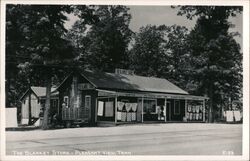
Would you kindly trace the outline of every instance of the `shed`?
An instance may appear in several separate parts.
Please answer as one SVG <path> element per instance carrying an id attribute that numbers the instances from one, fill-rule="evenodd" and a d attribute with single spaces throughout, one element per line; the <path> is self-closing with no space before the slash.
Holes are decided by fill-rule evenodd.
<path id="1" fill-rule="evenodd" d="M 27 89 L 20 99 L 21 103 L 21 124 L 28 124 L 29 120 L 29 119 L 35 120 L 39 118 L 39 115 L 43 108 L 44 108 L 46 96 L 46 88 L 44 87 L 31 86 L 29 89 Z M 58 92 L 54 92 L 56 88 L 51 88 L 51 112 L 54 113 L 58 111 L 59 104 L 58 97 Z M 30 100 L 31 117 L 32 118 L 29 118 L 29 102 Z"/>

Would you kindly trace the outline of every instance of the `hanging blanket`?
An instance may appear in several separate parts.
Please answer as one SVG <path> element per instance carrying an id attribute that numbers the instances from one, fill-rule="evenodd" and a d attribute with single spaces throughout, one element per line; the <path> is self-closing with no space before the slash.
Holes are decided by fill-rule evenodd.
<path id="1" fill-rule="evenodd" d="M 226 111 L 226 117 L 227 115 L 226 120 L 228 122 L 233 122 L 233 111 Z"/>
<path id="2" fill-rule="evenodd" d="M 132 114 L 133 113 L 129 112 L 127 114 L 127 122 L 131 122 L 132 120 Z"/>
<path id="3" fill-rule="evenodd" d="M 189 115 L 189 119 L 192 120 L 193 118 L 193 114 L 191 112 Z"/>
<path id="4" fill-rule="evenodd" d="M 102 101 L 98 101 L 98 114 L 96 115 L 101 116 L 103 116 L 103 108 L 104 102 Z"/>
<path id="5" fill-rule="evenodd" d="M 196 107 L 196 113 L 199 113 L 200 106 L 198 104 Z"/>
<path id="6" fill-rule="evenodd" d="M 130 111 L 132 107 L 132 103 L 125 103 L 126 111 L 129 112 Z"/>
<path id="7" fill-rule="evenodd" d="M 120 111 L 123 109 L 123 108 L 125 104 L 124 102 L 117 102 L 119 112 Z"/>
<path id="8" fill-rule="evenodd" d="M 241 120 L 241 116 L 240 111 L 234 111 L 235 121 L 240 121 Z"/>
<path id="9" fill-rule="evenodd" d="M 105 102 L 105 117 L 113 117 L 114 115 L 113 106 L 113 102 Z"/>
<path id="10" fill-rule="evenodd" d="M 121 112 L 121 121 L 125 122 L 126 120 L 126 112 Z"/>
<path id="11" fill-rule="evenodd" d="M 6 122 L 6 127 L 18 127 L 17 120 L 17 108 L 5 108 L 6 119 L 5 124 Z"/>
<path id="12" fill-rule="evenodd" d="M 196 106 L 192 106 L 192 111 L 194 114 L 196 110 Z"/>
<path id="13" fill-rule="evenodd" d="M 199 120 L 199 113 L 196 113 L 196 120 Z"/>
<path id="14" fill-rule="evenodd" d="M 136 121 L 136 112 L 132 112 L 132 121 Z"/>
<path id="15" fill-rule="evenodd" d="M 193 116 L 192 120 L 195 120 L 196 118 L 196 113 L 192 113 L 194 114 L 191 116 Z"/>
<path id="16" fill-rule="evenodd" d="M 132 109 L 135 113 L 137 109 L 137 103 L 132 103 Z"/>
<path id="17" fill-rule="evenodd" d="M 123 113 L 118 111 L 117 114 L 117 120 L 120 121 L 121 121 L 121 114 Z"/>
<path id="18" fill-rule="evenodd" d="M 199 116 L 199 120 L 202 120 L 202 113 L 200 113 Z"/>

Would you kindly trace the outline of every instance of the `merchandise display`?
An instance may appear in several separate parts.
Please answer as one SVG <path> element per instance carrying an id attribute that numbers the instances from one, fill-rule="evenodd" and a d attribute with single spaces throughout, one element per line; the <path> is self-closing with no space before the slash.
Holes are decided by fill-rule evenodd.
<path id="1" fill-rule="evenodd" d="M 103 112 L 104 102 L 102 101 L 98 101 L 98 114 L 96 115 L 101 116 L 103 116 Z"/>
<path id="2" fill-rule="evenodd" d="M 127 113 L 123 111 L 122 113 L 121 111 L 121 121 L 124 122 L 126 121 L 126 116 L 127 118 L 126 114 Z"/>
<path id="3" fill-rule="evenodd" d="M 187 108 L 186 117 L 188 121 L 202 121 L 203 119 L 203 113 L 204 111 L 203 112 L 203 108 L 204 110 L 203 105 L 199 105 L 191 103 L 187 105 Z"/>
<path id="4" fill-rule="evenodd" d="M 121 121 L 121 118 L 122 112 L 118 111 L 117 114 L 117 120 L 120 121 Z"/>
<path id="5" fill-rule="evenodd" d="M 132 121 L 136 121 L 136 112 L 132 112 L 131 116 L 132 114 Z"/>
<path id="6" fill-rule="evenodd" d="M 133 112 L 136 112 L 137 108 L 137 103 L 132 103 L 132 108 Z"/>
<path id="7" fill-rule="evenodd" d="M 113 106 L 113 102 L 105 102 L 105 117 L 113 117 L 114 115 Z"/>
<path id="8" fill-rule="evenodd" d="M 128 122 L 136 121 L 140 121 L 141 117 L 138 114 L 138 105 L 137 103 L 119 102 L 121 101 L 117 102 L 117 121 Z M 141 116 L 141 113 L 140 114 Z M 137 120 L 138 119 L 140 120 Z"/>
<path id="9" fill-rule="evenodd" d="M 132 113 L 131 112 L 127 112 L 127 122 L 131 122 L 132 120 Z"/>
<path id="10" fill-rule="evenodd" d="M 241 120 L 241 116 L 240 111 L 234 111 L 235 122 L 236 121 L 240 121 Z"/>
<path id="11" fill-rule="evenodd" d="M 124 102 L 119 102 L 121 101 L 117 102 L 118 109 L 120 112 L 123 108 L 125 104 Z"/>

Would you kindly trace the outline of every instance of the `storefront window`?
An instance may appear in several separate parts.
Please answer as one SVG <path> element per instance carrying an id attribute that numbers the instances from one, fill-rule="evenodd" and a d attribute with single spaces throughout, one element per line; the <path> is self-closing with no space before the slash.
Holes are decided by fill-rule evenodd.
<path id="1" fill-rule="evenodd" d="M 156 108 L 157 110 L 157 103 L 156 99 L 150 99 L 144 98 L 142 103 L 142 99 L 137 100 L 139 101 L 139 110 L 141 107 L 143 103 L 143 120 L 146 121 L 152 121 L 157 120 L 158 116 L 157 112 Z"/>
<path id="2" fill-rule="evenodd" d="M 145 99 L 143 103 L 144 108 L 144 112 L 149 113 L 147 114 L 156 113 L 156 100 L 153 100 Z"/>

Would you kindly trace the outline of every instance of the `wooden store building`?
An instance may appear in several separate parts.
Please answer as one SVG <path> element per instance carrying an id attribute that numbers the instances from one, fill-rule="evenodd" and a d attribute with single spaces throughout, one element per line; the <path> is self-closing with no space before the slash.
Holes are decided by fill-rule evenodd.
<path id="1" fill-rule="evenodd" d="M 115 73 L 109 73 L 86 70 L 81 72 L 73 72 L 58 86 L 57 91 L 59 91 L 59 100 L 60 104 L 59 109 L 59 114 L 62 120 L 70 122 L 76 121 L 80 121 L 88 123 L 91 125 L 112 124 L 136 123 L 149 122 L 179 122 L 183 121 L 192 122 L 205 122 L 205 101 L 209 98 L 205 97 L 189 95 L 188 93 L 167 80 L 159 78 L 139 76 L 128 70 L 117 69 Z"/>

